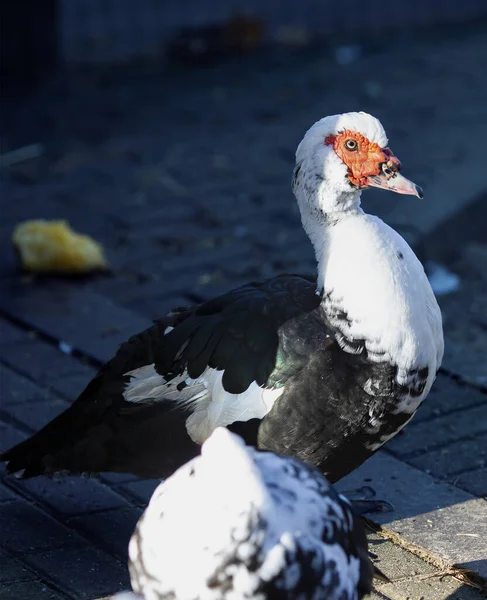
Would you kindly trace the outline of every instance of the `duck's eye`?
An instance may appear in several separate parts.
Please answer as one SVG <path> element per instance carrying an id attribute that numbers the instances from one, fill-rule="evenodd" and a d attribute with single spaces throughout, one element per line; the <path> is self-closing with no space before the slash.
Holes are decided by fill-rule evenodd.
<path id="1" fill-rule="evenodd" d="M 356 140 L 352 139 L 348 139 L 345 143 L 345 147 L 350 151 L 356 151 L 358 148 L 358 144 Z"/>

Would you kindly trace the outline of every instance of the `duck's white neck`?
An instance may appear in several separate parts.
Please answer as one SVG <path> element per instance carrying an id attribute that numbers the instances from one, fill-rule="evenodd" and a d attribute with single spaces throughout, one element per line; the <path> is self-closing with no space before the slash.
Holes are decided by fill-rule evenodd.
<path id="1" fill-rule="evenodd" d="M 360 207 L 360 191 L 344 197 L 327 198 L 326 205 L 330 210 L 321 210 L 308 198 L 300 204 L 303 225 L 314 247 L 318 266 L 318 292 L 323 294 L 322 303 L 330 320 L 349 341 L 363 340 L 370 358 L 379 362 L 385 361 L 395 364 L 405 378 L 410 370 L 428 366 L 432 379 L 442 357 L 443 345 L 440 311 L 422 266 L 411 249 L 402 237 L 378 218 L 367 214 Z M 351 345 L 348 350 L 354 352 Z"/>
<path id="2" fill-rule="evenodd" d="M 320 198 L 312 198 L 308 197 L 302 202 L 298 197 L 298 203 L 300 207 L 302 224 L 313 246 L 318 266 L 317 292 L 323 291 L 328 249 L 333 230 L 338 223 L 344 219 L 365 214 L 361 207 L 361 192 L 338 192 L 322 184 L 316 188 L 315 193 Z"/>

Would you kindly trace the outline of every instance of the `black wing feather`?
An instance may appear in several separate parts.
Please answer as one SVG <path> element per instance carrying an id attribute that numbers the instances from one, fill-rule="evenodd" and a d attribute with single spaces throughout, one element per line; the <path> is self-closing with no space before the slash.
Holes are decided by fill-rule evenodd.
<path id="1" fill-rule="evenodd" d="M 188 372 L 191 377 L 199 377 L 208 366 L 211 365 L 213 353 L 220 342 L 222 334 L 219 328 L 223 329 L 222 323 L 218 323 L 218 325 L 212 327 L 212 331 L 208 337 L 207 344 L 201 352 L 193 358 L 189 358 L 189 355 L 192 345 L 188 346 L 188 354 L 185 354 L 185 359 L 187 363 Z"/>
<path id="2" fill-rule="evenodd" d="M 7 468 L 10 472 L 25 469 L 25 477 L 65 470 L 74 473 L 108 471 L 131 472 L 141 476 L 164 477 L 199 451 L 186 432 L 187 409 L 175 409 L 174 403 L 161 401 L 150 403 L 130 403 L 125 401 L 123 394 L 128 378 L 125 373 L 154 363 L 156 371 L 168 381 L 186 371 L 191 378 L 198 378 L 208 366 L 224 370 L 223 387 L 233 394 L 243 393 L 254 380 L 261 386 L 283 385 L 288 375 L 300 367 L 296 364 L 291 368 L 277 351 L 286 338 L 283 329 L 289 330 L 289 322 L 302 320 L 303 316 L 319 307 L 320 299 L 315 292 L 315 279 L 292 275 L 282 275 L 266 281 L 249 284 L 193 308 L 179 309 L 157 322 L 149 329 L 129 339 L 110 362 L 105 365 L 71 406 L 32 437 L 0 455 L 0 460 L 10 461 Z M 298 356 L 298 363 L 308 360 L 306 356 Z M 174 328 L 165 334 L 168 327 Z"/>
<path id="3" fill-rule="evenodd" d="M 320 301 L 315 292 L 315 280 L 291 275 L 283 275 L 263 282 L 249 284 L 200 305 L 167 335 L 157 355 L 155 364 L 157 372 L 167 378 L 180 374 L 185 368 L 191 378 L 198 378 L 207 367 L 224 370 L 223 385 L 228 392 L 236 394 L 244 392 L 253 381 L 265 386 L 276 367 L 281 328 L 286 323 L 316 309 Z M 281 385 L 287 377 L 281 372 L 278 378 Z"/>

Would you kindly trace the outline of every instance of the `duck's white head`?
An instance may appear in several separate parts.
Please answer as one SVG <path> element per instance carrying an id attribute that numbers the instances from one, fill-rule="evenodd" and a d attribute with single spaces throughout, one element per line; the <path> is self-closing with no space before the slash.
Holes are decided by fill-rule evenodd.
<path id="1" fill-rule="evenodd" d="M 318 121 L 307 131 L 296 152 L 296 166 L 294 171 L 293 186 L 302 214 L 311 212 L 313 220 L 319 217 L 319 213 L 328 219 L 335 220 L 352 209 L 359 206 L 361 191 L 370 187 L 377 187 L 403 194 L 410 194 L 422 198 L 423 194 L 421 188 L 400 174 L 401 163 L 387 146 L 388 139 L 382 125 L 378 119 L 364 112 L 351 112 L 326 117 Z"/>

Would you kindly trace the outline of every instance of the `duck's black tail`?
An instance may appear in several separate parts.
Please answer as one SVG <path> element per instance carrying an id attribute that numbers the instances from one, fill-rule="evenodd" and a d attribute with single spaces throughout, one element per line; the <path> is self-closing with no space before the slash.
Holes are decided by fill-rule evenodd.
<path id="1" fill-rule="evenodd" d="M 0 454 L 0 460 L 7 463 L 7 471 L 25 478 L 62 472 L 73 474 L 96 473 L 106 471 L 129 472 L 141 477 L 165 478 L 182 464 L 199 453 L 199 446 L 192 441 L 186 431 L 186 411 L 176 408 L 174 402 L 138 403 L 125 401 L 123 394 L 127 379 L 125 374 L 132 370 L 154 362 L 155 347 L 164 336 L 164 329 L 172 324 L 178 316 L 174 313 L 159 321 L 121 346 L 115 357 L 105 365 L 72 405 L 33 436 Z"/>

